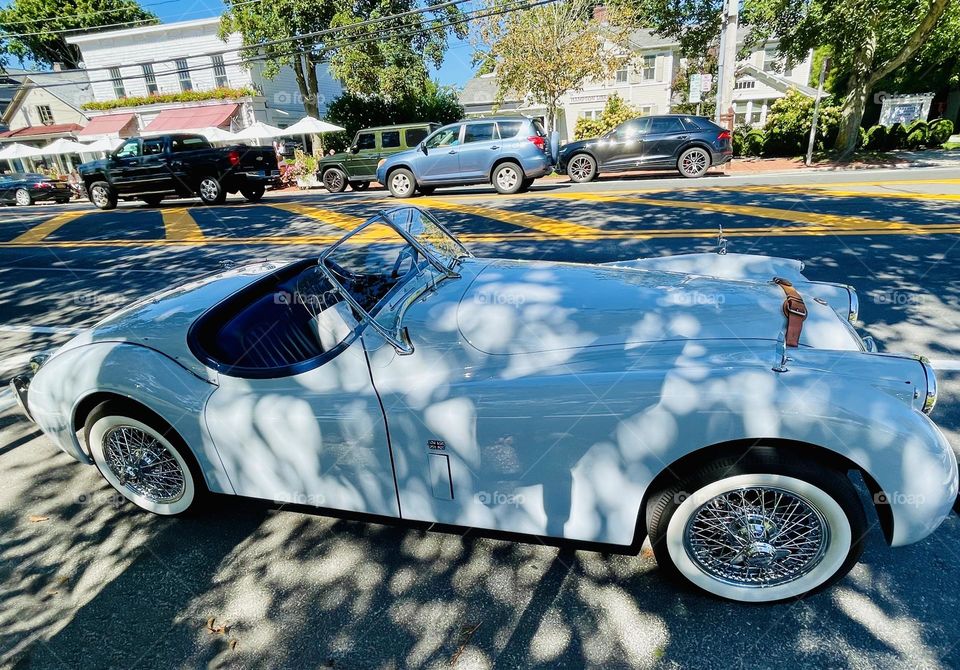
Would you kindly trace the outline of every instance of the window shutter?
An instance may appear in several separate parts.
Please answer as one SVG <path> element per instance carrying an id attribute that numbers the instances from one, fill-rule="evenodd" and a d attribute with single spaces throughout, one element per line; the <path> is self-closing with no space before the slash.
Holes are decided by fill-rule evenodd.
<path id="1" fill-rule="evenodd" d="M 655 82 L 662 82 L 664 73 L 663 74 L 664 66 L 664 56 L 658 55 L 655 62 Z"/>

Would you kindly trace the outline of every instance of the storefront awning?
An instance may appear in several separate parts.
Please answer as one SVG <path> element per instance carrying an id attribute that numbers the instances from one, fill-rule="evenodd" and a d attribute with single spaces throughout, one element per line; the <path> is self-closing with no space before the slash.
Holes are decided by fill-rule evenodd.
<path id="1" fill-rule="evenodd" d="M 0 141 L 9 141 L 25 139 L 36 140 L 48 138 L 54 138 L 66 136 L 75 136 L 82 126 L 72 123 L 67 124 L 61 124 L 30 126 L 0 133 Z"/>
<path id="2" fill-rule="evenodd" d="M 135 116 L 133 113 L 120 114 L 106 115 L 93 117 L 87 125 L 82 130 L 77 133 L 79 137 L 103 136 L 111 136 L 120 137 L 130 124 L 134 122 Z"/>
<path id="3" fill-rule="evenodd" d="M 197 130 L 212 127 L 220 127 L 226 124 L 240 106 L 235 104 L 183 107 L 164 110 L 142 130 L 146 133 L 169 132 Z"/>

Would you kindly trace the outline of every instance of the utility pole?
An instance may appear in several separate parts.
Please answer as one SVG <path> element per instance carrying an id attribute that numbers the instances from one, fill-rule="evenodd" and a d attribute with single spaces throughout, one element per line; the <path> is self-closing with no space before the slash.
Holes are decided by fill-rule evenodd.
<path id="1" fill-rule="evenodd" d="M 717 96 L 716 123 L 726 126 L 723 122 L 730 109 L 732 102 L 737 65 L 737 37 L 739 0 L 725 0 L 721 32 L 720 55 L 718 73 Z"/>
<path id="2" fill-rule="evenodd" d="M 814 148 L 818 123 L 819 109 L 825 81 L 825 76 L 829 66 L 830 58 L 824 58 L 822 62 L 813 112 L 811 129 L 805 163 L 809 167 L 812 163 L 812 156 Z"/>

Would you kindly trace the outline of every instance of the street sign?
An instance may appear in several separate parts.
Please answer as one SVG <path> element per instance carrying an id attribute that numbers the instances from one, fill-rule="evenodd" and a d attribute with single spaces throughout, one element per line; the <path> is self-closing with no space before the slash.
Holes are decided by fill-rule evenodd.
<path id="1" fill-rule="evenodd" d="M 693 103 L 701 103 L 701 96 L 702 76 L 699 74 L 692 74 L 689 78 L 689 91 L 688 102 Z"/>
<path id="2" fill-rule="evenodd" d="M 712 74 L 701 74 L 701 83 L 700 87 L 701 93 L 709 93 L 712 88 Z"/>

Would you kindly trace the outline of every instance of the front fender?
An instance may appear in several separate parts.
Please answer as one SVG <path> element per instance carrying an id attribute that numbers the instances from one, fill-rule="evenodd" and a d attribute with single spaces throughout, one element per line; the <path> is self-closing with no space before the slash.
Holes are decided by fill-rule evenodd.
<path id="1" fill-rule="evenodd" d="M 141 345 L 118 342 L 97 342 L 58 352 L 45 362 L 31 381 L 28 398 L 29 411 L 41 430 L 65 452 L 79 461 L 88 464 L 90 460 L 77 435 L 77 410 L 96 394 L 110 394 L 130 399 L 154 412 L 174 428 L 192 451 L 211 490 L 232 493 L 232 487 L 217 453 L 203 426 L 203 408 L 216 386 L 201 379 L 168 357 L 155 350 Z"/>

